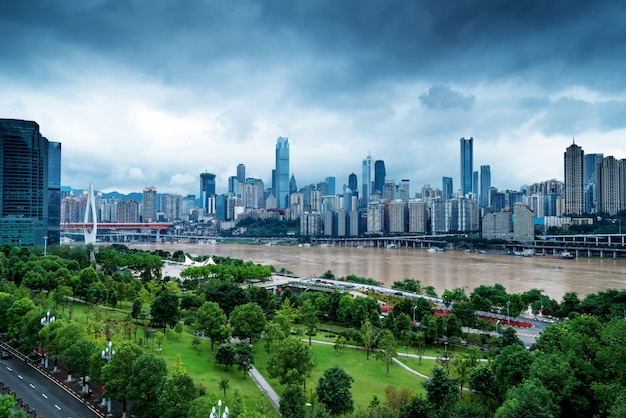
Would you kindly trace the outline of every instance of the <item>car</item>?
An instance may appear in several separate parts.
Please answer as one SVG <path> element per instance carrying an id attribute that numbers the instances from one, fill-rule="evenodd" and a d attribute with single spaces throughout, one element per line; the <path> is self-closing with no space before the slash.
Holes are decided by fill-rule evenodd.
<path id="1" fill-rule="evenodd" d="M 10 352 L 2 350 L 0 350 L 0 358 L 3 359 L 8 359 L 12 357 L 12 354 Z"/>

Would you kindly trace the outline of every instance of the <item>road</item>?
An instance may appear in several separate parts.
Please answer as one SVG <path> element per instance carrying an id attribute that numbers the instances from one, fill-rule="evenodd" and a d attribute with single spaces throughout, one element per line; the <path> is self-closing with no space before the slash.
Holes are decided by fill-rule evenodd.
<path id="1" fill-rule="evenodd" d="M 0 379 L 39 415 L 46 418 L 52 417 L 65 418 L 91 418 L 100 417 L 100 415 L 89 409 L 87 405 L 66 390 L 57 382 L 49 378 L 40 370 L 14 355 L 11 359 L 0 360 Z"/>

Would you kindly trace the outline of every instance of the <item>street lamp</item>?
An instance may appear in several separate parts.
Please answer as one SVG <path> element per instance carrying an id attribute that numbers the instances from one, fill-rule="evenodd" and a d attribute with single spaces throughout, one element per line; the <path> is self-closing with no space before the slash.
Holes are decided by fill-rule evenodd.
<path id="1" fill-rule="evenodd" d="M 413 308 L 413 321 L 415 325 L 416 317 L 415 319 L 415 314 L 417 306 L 416 304 Z"/>
<path id="2" fill-rule="evenodd" d="M 47 248 L 48 236 L 44 236 L 43 239 L 44 237 L 44 258 L 47 254 Z"/>
<path id="3" fill-rule="evenodd" d="M 507 301 L 507 325 L 510 325 L 510 301 Z"/>
<path id="4" fill-rule="evenodd" d="M 103 350 L 102 351 L 101 358 L 108 361 L 111 361 L 115 354 L 115 350 L 112 349 L 112 343 L 113 342 L 109 341 L 108 346 Z M 111 414 L 111 397 L 107 397 L 107 413 Z"/>
<path id="5" fill-rule="evenodd" d="M 220 398 L 218 401 L 218 409 L 217 413 L 214 405 L 209 416 L 209 418 L 220 418 L 220 413 L 222 418 L 228 418 L 229 412 L 228 406 L 225 406 L 225 409 L 223 414 L 221 414 L 221 412 L 222 401 Z"/>
<path id="6" fill-rule="evenodd" d="M 42 326 L 46 326 L 55 321 L 55 317 L 50 315 L 50 311 L 49 308 L 46 314 L 42 319 L 41 317 L 40 323 Z M 49 331 L 47 331 L 46 334 L 46 346 L 44 352 L 44 356 L 45 360 L 44 366 L 47 370 L 48 366 L 48 347 L 49 335 Z"/>

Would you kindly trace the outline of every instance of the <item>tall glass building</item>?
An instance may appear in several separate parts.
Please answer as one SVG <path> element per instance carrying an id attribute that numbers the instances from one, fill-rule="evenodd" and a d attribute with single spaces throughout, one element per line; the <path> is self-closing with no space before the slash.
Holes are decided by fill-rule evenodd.
<path id="1" fill-rule="evenodd" d="M 385 184 L 385 180 L 386 174 L 385 165 L 383 160 L 376 160 L 374 166 L 374 191 L 382 195 L 383 188 Z"/>
<path id="2" fill-rule="evenodd" d="M 443 176 L 445 177 L 442 177 L 442 197 L 445 198 L 451 198 L 453 195 L 453 179 L 450 177 Z"/>
<path id="3" fill-rule="evenodd" d="M 480 170 L 480 207 L 489 207 L 489 191 L 491 187 L 491 180 L 490 165 L 481 165 Z"/>
<path id="4" fill-rule="evenodd" d="M 278 137 L 276 145 L 276 154 L 275 183 L 276 192 L 275 195 L 278 201 L 278 208 L 283 209 L 287 208 L 289 205 L 289 187 L 290 183 L 289 170 L 289 147 L 288 138 L 284 137 Z"/>
<path id="5" fill-rule="evenodd" d="M 473 137 L 466 139 L 462 137 L 460 140 L 460 174 L 461 190 L 462 196 L 466 196 L 473 191 L 472 185 L 473 181 Z"/>
<path id="6" fill-rule="evenodd" d="M 53 168 L 50 172 L 49 163 L 51 149 L 48 140 L 40 134 L 39 126 L 36 122 L 10 119 L 0 119 L 0 243 L 25 246 L 44 245 L 49 236 L 50 218 L 50 209 L 49 176 L 51 172 L 54 176 L 53 183 L 60 196 L 60 143 L 57 153 L 52 149 Z M 60 204 L 57 212 L 52 211 L 55 216 L 53 230 L 58 232 L 60 219 Z"/>
<path id="7" fill-rule="evenodd" d="M 353 195 L 358 194 L 358 183 L 357 176 L 355 173 L 351 173 L 348 178 L 348 186 L 352 192 Z"/>
<path id="8" fill-rule="evenodd" d="M 209 213 L 210 206 L 209 201 L 210 197 L 216 194 L 215 179 L 216 178 L 215 174 L 206 172 L 200 174 L 200 193 L 201 205 L 205 212 L 205 213 Z"/>
<path id="9" fill-rule="evenodd" d="M 363 160 L 362 167 L 362 185 L 361 206 L 366 208 L 370 198 L 371 185 L 372 165 L 372 157 L 368 154 L 367 158 Z"/>
<path id="10" fill-rule="evenodd" d="M 48 244 L 60 244 L 61 201 L 61 143 L 57 142 L 49 141 L 48 152 L 48 217 L 49 221 L 48 236 Z"/>

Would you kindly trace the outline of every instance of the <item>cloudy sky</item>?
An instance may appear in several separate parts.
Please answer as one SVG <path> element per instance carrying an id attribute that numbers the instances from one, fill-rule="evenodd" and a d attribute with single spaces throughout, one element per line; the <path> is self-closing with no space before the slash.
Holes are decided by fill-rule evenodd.
<path id="1" fill-rule="evenodd" d="M 245 163 L 248 177 L 261 178 L 270 186 L 277 136 L 289 137 L 292 170 L 300 187 L 336 175 L 338 190 L 352 171 L 361 179 L 361 161 L 368 155 L 385 161 L 388 179 L 410 179 L 412 193 L 426 183 L 441 188 L 441 176 L 453 176 L 455 189 L 459 187 L 459 137 L 474 137 L 474 167 L 491 164 L 492 184 L 501 190 L 563 176 L 563 152 L 573 139 L 587 152 L 626 157 L 626 3 L 617 1 L 546 1 L 460 0 L 456 1 L 302 0 L 196 0 L 180 1 L 160 0 L 0 1 L 0 117 L 38 121 L 44 136 L 63 143 L 62 184 L 85 189 L 91 181 L 97 190 L 129 192 L 153 185 L 161 192 L 198 194 L 199 173 L 207 171 L 217 174 L 218 192 L 226 192 L 228 176 L 235 175 L 237 163 Z"/>

